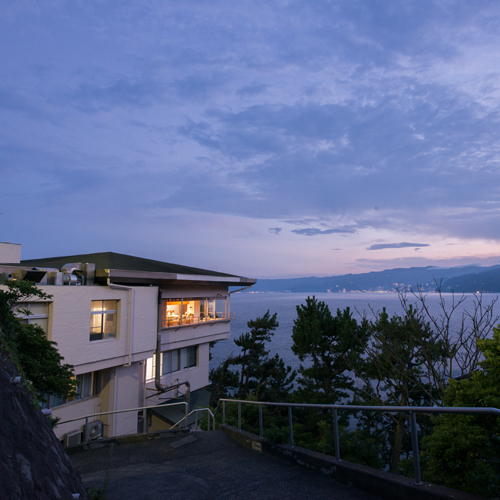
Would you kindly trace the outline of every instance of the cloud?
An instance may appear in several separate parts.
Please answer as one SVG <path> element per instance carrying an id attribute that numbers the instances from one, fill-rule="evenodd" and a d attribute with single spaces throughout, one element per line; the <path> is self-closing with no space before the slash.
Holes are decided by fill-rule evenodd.
<path id="1" fill-rule="evenodd" d="M 424 247 L 431 246 L 428 244 L 412 243 L 404 242 L 400 242 L 402 243 L 382 244 L 374 244 L 367 248 L 367 250 L 379 250 L 386 249 L 401 248 L 405 248 L 409 247 L 411 248 L 416 247 L 421 248 L 419 247 Z"/>
<path id="2" fill-rule="evenodd" d="M 99 85 L 87 83 L 83 83 L 69 96 L 64 97 L 59 95 L 53 98 L 53 102 L 62 102 L 66 99 L 71 101 L 72 104 L 84 112 L 91 113 L 108 111 L 114 108 L 127 106 L 143 108 L 152 106 L 162 95 L 165 89 L 161 84 L 152 80 L 146 80 L 132 81 L 126 78 L 122 78 L 110 84 L 104 85 Z"/>
<path id="3" fill-rule="evenodd" d="M 272 234 L 294 233 L 305 236 L 336 234 L 349 240 L 349 249 L 337 250 L 336 261 L 345 263 L 366 251 L 366 241 L 432 241 L 432 252 L 437 254 L 439 238 L 462 245 L 469 240 L 471 247 L 500 240 L 500 208 L 498 181 L 500 166 L 500 74 L 496 62 L 500 57 L 500 5 L 492 0 L 481 1 L 481 9 L 469 2 L 248 2 L 244 8 L 237 2 L 178 2 L 167 5 L 153 0 L 150 9 L 128 0 L 125 8 L 87 2 L 53 2 L 45 10 L 20 1 L 0 18 L 0 41 L 5 48 L 0 66 L 1 185 L 9 200 L 24 200 L 17 219 L 3 229 L 7 237 L 35 213 L 59 227 L 67 213 L 96 233 L 94 241 L 103 241 L 110 225 L 86 215 L 86 200 L 98 199 L 103 214 L 141 213 L 146 221 L 153 214 L 191 213 L 183 222 L 169 219 L 169 234 L 179 234 L 178 242 L 187 242 L 188 228 L 200 221 L 234 217 L 265 228 Z M 322 262 L 322 258 L 304 256 L 329 250 L 333 238 L 316 238 L 317 245 L 307 245 L 303 238 L 292 238 L 289 267 L 299 270 L 307 262 Z M 214 242 L 224 241 L 226 251 L 238 256 L 241 233 L 231 244 L 222 225 L 211 232 Z M 142 232 L 144 224 L 126 224 L 128 235 Z M 405 246 L 373 246 L 369 249 L 388 250 Z M 415 260 L 423 244 L 413 244 Z M 276 248 L 285 241 L 274 237 Z M 30 179 L 30 197 L 25 179 Z"/>
<path id="4" fill-rule="evenodd" d="M 269 86 L 270 85 L 262 84 L 252 84 L 243 87 L 236 92 L 240 96 L 253 96 L 261 94 L 266 91 Z"/>
<path id="5" fill-rule="evenodd" d="M 297 229 L 290 231 L 293 233 L 306 236 L 310 236 L 323 235 L 339 233 L 352 233 L 356 232 L 352 229 L 331 229 L 323 230 L 316 228 L 305 228 L 301 229 Z"/>

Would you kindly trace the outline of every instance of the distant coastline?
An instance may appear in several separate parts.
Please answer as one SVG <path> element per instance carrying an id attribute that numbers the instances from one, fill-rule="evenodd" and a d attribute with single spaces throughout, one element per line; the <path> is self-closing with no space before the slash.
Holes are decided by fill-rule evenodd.
<path id="1" fill-rule="evenodd" d="M 278 292 L 285 293 L 395 293 L 402 289 L 409 289 L 428 293 L 436 291 L 462 293 L 500 293 L 500 265 L 490 266 L 491 267 L 472 266 L 447 268 L 425 267 L 398 268 L 375 272 L 325 277 L 311 277 L 280 279 L 261 279 L 246 293 Z"/>

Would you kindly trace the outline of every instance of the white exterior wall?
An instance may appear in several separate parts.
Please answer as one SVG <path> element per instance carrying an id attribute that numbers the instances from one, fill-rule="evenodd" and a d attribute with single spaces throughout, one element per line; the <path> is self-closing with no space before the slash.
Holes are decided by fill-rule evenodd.
<path id="1" fill-rule="evenodd" d="M 188 368 L 161 376 L 160 380 L 163 385 L 173 384 L 179 381 L 189 380 L 190 384 L 190 391 L 194 391 L 206 387 L 209 383 L 209 342 L 203 344 L 199 344 L 197 366 Z M 173 390 L 162 395 L 151 397 L 145 401 L 145 406 L 154 406 L 177 396 L 177 392 Z M 155 389 L 155 383 L 154 378 L 146 382 L 147 389 Z M 154 390 L 146 390 L 146 396 L 154 394 Z M 184 395 L 185 387 L 181 386 L 178 391 Z"/>
<path id="2" fill-rule="evenodd" d="M 75 401 L 53 408 L 53 416 L 58 417 L 63 421 L 101 412 L 155 405 L 175 396 L 175 390 L 162 396 L 144 399 L 155 392 L 145 390 L 155 386 L 154 380 L 145 381 L 145 360 L 152 357 L 156 349 L 158 318 L 158 287 L 133 287 L 133 293 L 123 287 L 105 286 L 70 286 L 38 285 L 40 290 L 53 296 L 49 301 L 48 338 L 56 343 L 64 362 L 74 366 L 75 375 L 104 370 L 106 374 L 106 382 L 99 395 Z M 166 329 L 161 332 L 161 352 L 195 345 L 199 345 L 197 366 L 178 371 L 161 377 L 161 383 L 165 385 L 181 380 L 189 380 L 191 392 L 209 385 L 209 342 L 229 338 L 230 321 L 223 320 L 203 324 Z M 90 321 L 92 300 L 119 300 L 117 307 L 117 337 L 90 342 Z M 163 298 L 179 298 L 227 296 L 227 286 L 179 286 L 173 285 L 167 290 L 162 290 Z M 103 415 L 100 419 L 104 421 L 104 434 L 108 436 L 137 433 L 137 411 L 108 417 Z M 58 438 L 62 439 L 66 433 L 84 429 L 85 419 L 56 427 L 55 432 Z M 89 422 L 100 418 L 94 417 Z"/>
<path id="3" fill-rule="evenodd" d="M 74 401 L 58 407 L 54 408 L 53 413 L 53 417 L 59 417 L 62 422 L 76 418 L 101 412 L 101 396 L 95 396 L 79 401 Z M 58 439 L 63 439 L 65 434 L 74 431 L 79 430 L 83 431 L 85 424 L 85 419 L 56 426 L 54 431 Z M 97 417 L 89 419 L 89 422 L 100 419 Z"/>
<path id="4" fill-rule="evenodd" d="M 140 361 L 127 367 L 117 367 L 115 373 L 115 396 L 114 409 L 126 409 L 142 407 L 142 400 L 144 388 L 143 371 L 143 365 Z M 133 434 L 137 433 L 137 412 L 128 412 L 114 415 L 112 423 L 115 435 Z"/>
<path id="5" fill-rule="evenodd" d="M 21 251 L 21 244 L 14 244 L 6 242 L 0 242 L 0 263 L 9 263 L 16 264 L 20 263 Z"/>
<path id="6" fill-rule="evenodd" d="M 118 366 L 128 363 L 131 343 L 132 362 L 150 357 L 156 346 L 157 320 L 157 287 L 134 287 L 133 298 L 133 322 L 130 326 L 129 291 L 112 289 L 106 286 L 38 286 L 41 290 L 53 296 L 49 310 L 49 325 L 48 338 L 55 342 L 66 363 L 73 364 L 76 375 Z M 91 304 L 93 300 L 118 300 L 117 337 L 102 340 L 90 341 L 90 318 Z M 129 335 L 132 331 L 132 343 Z"/>

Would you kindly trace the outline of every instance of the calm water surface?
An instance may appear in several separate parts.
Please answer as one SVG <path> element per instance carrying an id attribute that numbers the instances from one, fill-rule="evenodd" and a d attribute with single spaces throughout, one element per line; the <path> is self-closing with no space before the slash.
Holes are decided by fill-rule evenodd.
<path id="1" fill-rule="evenodd" d="M 233 340 L 243 333 L 248 332 L 247 320 L 263 316 L 268 309 L 271 314 L 277 313 L 279 325 L 268 347 L 272 355 L 278 353 L 286 363 L 294 368 L 298 368 L 300 363 L 298 359 L 291 351 L 292 340 L 291 338 L 293 323 L 296 318 L 296 306 L 305 303 L 306 298 L 313 294 L 301 293 L 234 293 L 231 297 L 231 312 L 237 314 L 237 319 L 231 322 L 231 340 L 218 342 L 212 350 L 211 368 L 215 367 L 232 354 L 236 355 L 239 351 Z M 385 306 L 389 315 L 396 313 L 402 315 L 402 307 L 397 293 L 371 293 L 349 294 L 315 293 L 315 297 L 328 305 L 333 314 L 339 309 L 350 307 L 355 318 L 359 319 L 356 309 L 361 312 L 366 311 L 370 314 L 370 308 L 376 311 L 381 311 Z M 454 319 L 457 329 L 461 319 L 460 312 L 464 310 L 473 311 L 473 295 L 468 295 L 460 310 L 455 313 Z M 439 299 L 438 294 L 428 294 L 426 301 L 432 313 L 440 316 Z M 496 298 L 496 294 L 483 294 L 483 304 L 489 304 Z M 444 294 L 447 304 L 451 304 L 452 294 Z M 496 314 L 500 313 L 500 305 L 496 304 L 495 309 Z M 414 298 L 410 303 L 417 303 Z"/>

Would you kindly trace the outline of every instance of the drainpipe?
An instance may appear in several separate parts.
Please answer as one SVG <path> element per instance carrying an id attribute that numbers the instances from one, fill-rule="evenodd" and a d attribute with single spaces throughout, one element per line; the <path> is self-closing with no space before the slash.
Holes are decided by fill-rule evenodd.
<path id="1" fill-rule="evenodd" d="M 128 297 L 128 346 L 128 363 L 122 366 L 126 367 L 131 366 L 132 339 L 134 328 L 133 324 L 134 322 L 134 289 L 131 287 L 115 284 L 110 283 L 110 278 L 108 278 L 108 285 L 111 289 L 122 290 L 126 290 L 129 292 Z"/>
<path id="2" fill-rule="evenodd" d="M 155 358 L 155 387 L 160 392 L 165 392 L 180 386 L 185 385 L 185 399 L 189 408 L 190 390 L 190 382 L 187 380 L 180 381 L 175 383 L 166 384 L 166 385 L 161 384 L 161 371 L 160 373 L 161 365 L 161 331 L 162 325 L 161 316 L 162 294 L 160 288 L 158 291 L 158 307 L 157 338 Z"/>

